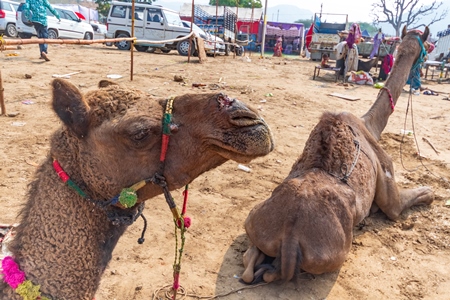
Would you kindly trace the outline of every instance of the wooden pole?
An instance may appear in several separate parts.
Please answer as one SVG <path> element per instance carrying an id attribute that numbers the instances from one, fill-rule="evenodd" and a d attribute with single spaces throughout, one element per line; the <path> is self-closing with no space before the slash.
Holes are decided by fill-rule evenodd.
<path id="1" fill-rule="evenodd" d="M 192 0 L 191 9 L 191 21 L 190 34 L 191 34 L 189 38 L 188 56 L 188 63 L 190 62 L 191 52 L 191 47 L 193 47 L 193 41 L 192 37 L 193 27 L 195 16 L 195 7 L 194 0 Z"/>
<path id="2" fill-rule="evenodd" d="M 264 19 L 262 35 L 261 50 L 261 58 L 264 58 L 265 42 L 266 29 L 267 23 L 267 4 L 268 0 L 265 0 L 264 13 Z"/>
<path id="3" fill-rule="evenodd" d="M 238 20 L 238 14 L 239 0 L 236 0 L 236 18 L 235 22 L 234 39 L 234 43 L 237 43 L 238 28 L 237 24 Z M 233 58 L 235 58 L 236 57 L 237 49 L 238 46 L 234 46 L 234 53 Z"/>
<path id="4" fill-rule="evenodd" d="M 130 58 L 131 62 L 130 71 L 130 81 L 133 81 L 133 65 L 134 67 L 133 61 L 134 45 L 134 41 L 130 42 Z M 135 9 L 135 2 L 136 1 L 132 0 L 132 11 L 131 18 L 132 16 L 131 31 L 131 36 L 134 37 L 135 15 L 134 17 Z"/>
<path id="5" fill-rule="evenodd" d="M 6 115 L 6 109 L 4 101 L 4 90 L 2 82 L 1 70 L 0 72 L 0 103 L 1 111 L 1 115 Z"/>
<path id="6" fill-rule="evenodd" d="M 216 38 L 217 37 L 219 37 L 218 26 L 218 0 L 216 0 L 216 11 L 215 26 L 214 30 Z M 228 49 L 228 45 L 226 45 L 226 49 Z M 215 53 L 214 55 L 216 55 L 216 50 Z M 217 41 L 217 39 L 214 40 Z M 227 53 L 227 50 L 226 51 Z"/>
<path id="7" fill-rule="evenodd" d="M 113 42 L 111 43 L 122 41 L 132 41 L 136 39 L 134 36 L 129 38 L 125 38 L 105 39 L 91 40 L 69 39 L 14 39 L 10 39 L 4 40 L 0 46 L 0 50 L 4 50 L 3 45 L 14 45 L 37 44 L 76 44 L 85 45 L 98 43 L 102 43 Z"/>

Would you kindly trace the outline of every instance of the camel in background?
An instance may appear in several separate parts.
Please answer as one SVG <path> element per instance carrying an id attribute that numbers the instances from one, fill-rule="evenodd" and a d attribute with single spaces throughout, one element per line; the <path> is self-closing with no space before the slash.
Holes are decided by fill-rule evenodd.
<path id="1" fill-rule="evenodd" d="M 244 272 L 241 279 L 247 283 L 255 283 L 259 281 L 290 280 L 301 270 L 314 274 L 320 274 L 334 271 L 342 266 L 351 248 L 354 228 L 371 212 L 379 208 L 392 220 L 396 220 L 403 211 L 414 205 L 430 205 L 433 200 L 432 190 L 428 187 L 403 190 L 398 188 L 394 179 L 394 168 L 391 158 L 380 146 L 378 142 L 405 84 L 411 68 L 424 51 L 424 45 L 429 33 L 428 27 L 422 35 L 416 31 L 406 32 L 405 26 L 395 64 L 387 81 L 369 111 L 360 118 L 348 113 L 324 113 L 319 122 L 312 131 L 301 155 L 294 164 L 288 176 L 273 192 L 270 198 L 254 207 L 245 221 L 245 229 L 252 245 L 244 255 Z M 264 260 L 269 257 L 274 258 L 271 264 Z"/>

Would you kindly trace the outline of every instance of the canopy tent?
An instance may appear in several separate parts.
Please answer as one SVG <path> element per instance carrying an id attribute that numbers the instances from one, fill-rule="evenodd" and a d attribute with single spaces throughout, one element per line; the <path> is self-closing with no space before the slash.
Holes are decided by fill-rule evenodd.
<path id="1" fill-rule="evenodd" d="M 365 38 L 371 37 L 371 36 L 366 29 L 362 32 L 362 37 Z"/>

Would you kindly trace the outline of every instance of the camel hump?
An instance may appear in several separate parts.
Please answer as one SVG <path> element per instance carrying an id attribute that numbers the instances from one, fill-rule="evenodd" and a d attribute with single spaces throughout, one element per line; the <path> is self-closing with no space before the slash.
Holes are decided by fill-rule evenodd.
<path id="1" fill-rule="evenodd" d="M 98 83 L 98 87 L 101 88 L 105 88 L 113 85 L 120 86 L 117 83 L 110 80 L 108 80 L 104 79 L 106 80 L 102 80 Z"/>

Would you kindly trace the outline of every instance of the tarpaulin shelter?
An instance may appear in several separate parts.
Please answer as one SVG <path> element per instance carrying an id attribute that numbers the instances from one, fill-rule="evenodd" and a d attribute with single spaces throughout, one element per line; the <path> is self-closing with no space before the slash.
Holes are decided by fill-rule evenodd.
<path id="1" fill-rule="evenodd" d="M 366 29 L 362 31 L 362 37 L 365 38 L 370 38 L 371 36 Z"/>
<path id="2" fill-rule="evenodd" d="M 276 42 L 277 38 L 282 37 L 283 51 L 284 54 L 291 54 L 295 53 L 300 54 L 302 48 L 302 44 L 304 33 L 304 24 L 300 23 L 292 23 L 272 22 L 268 21 L 266 26 L 265 45 L 265 49 L 272 49 Z M 263 21 L 260 21 L 258 40 L 262 42 L 262 35 L 264 23 Z"/>

